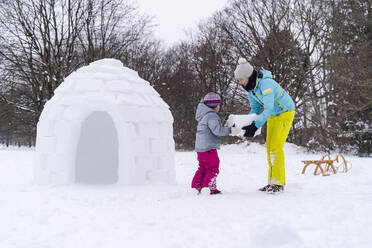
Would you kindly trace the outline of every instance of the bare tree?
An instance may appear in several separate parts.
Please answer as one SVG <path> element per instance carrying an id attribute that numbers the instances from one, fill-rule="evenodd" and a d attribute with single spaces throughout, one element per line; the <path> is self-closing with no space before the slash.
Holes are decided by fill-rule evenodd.
<path id="1" fill-rule="evenodd" d="M 22 121 L 18 123 L 29 123 L 30 127 L 35 127 L 40 114 L 43 109 L 45 102 L 53 96 L 54 91 L 67 75 L 81 66 L 94 60 L 106 57 L 124 58 L 127 53 L 136 48 L 136 43 L 144 45 L 151 31 L 150 19 L 143 15 L 139 15 L 136 9 L 131 6 L 128 1 L 112 0 L 15 0 L 0 2 L 0 57 L 1 65 L 0 70 L 2 79 L 1 86 L 0 99 L 8 106 L 15 108 L 15 112 L 26 112 L 31 121 Z M 18 120 L 22 119 L 17 115 Z"/>
<path id="2" fill-rule="evenodd" d="M 61 83 L 65 76 L 69 74 L 74 68 L 74 61 L 76 46 L 76 40 L 82 28 L 80 21 L 84 14 L 83 5 L 83 1 L 50 1 L 46 0 L 32 1 L 15 0 L 11 2 L 3 3 L 0 12 L 0 22 L 1 28 L 4 32 L 0 34 L 1 47 L 0 54 L 3 58 L 6 64 L 5 70 L 10 74 L 8 82 L 16 92 L 18 90 L 25 100 L 14 103 L 16 107 L 34 112 L 36 119 L 41 112 L 46 101 L 52 97 L 54 89 Z M 10 99 L 5 99 L 9 102 L 14 102 Z"/>
<path id="3" fill-rule="evenodd" d="M 132 47 L 138 43 L 142 43 L 151 33 L 151 18 L 145 15 L 139 13 L 137 9 L 131 5 L 130 1 L 120 0 L 87 0 L 85 9 L 86 13 L 83 20 L 83 29 L 79 36 L 81 51 L 85 62 L 88 63 L 98 59 L 107 57 L 120 58 L 126 56 L 126 53 L 130 51 Z"/>

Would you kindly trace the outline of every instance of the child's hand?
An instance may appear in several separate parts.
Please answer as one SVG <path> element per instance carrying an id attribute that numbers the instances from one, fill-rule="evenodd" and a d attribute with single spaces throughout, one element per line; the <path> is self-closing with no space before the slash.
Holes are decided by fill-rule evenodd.
<path id="1" fill-rule="evenodd" d="M 231 127 L 231 135 L 235 136 L 239 134 L 241 131 L 242 130 L 238 127 L 234 125 Z"/>

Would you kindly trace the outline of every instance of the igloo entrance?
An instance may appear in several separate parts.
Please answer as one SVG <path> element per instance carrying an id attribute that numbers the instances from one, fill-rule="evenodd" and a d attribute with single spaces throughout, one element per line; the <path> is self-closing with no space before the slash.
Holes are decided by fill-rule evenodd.
<path id="1" fill-rule="evenodd" d="M 118 169 L 119 165 L 118 146 L 118 141 L 117 132 L 113 120 L 108 113 L 101 111 L 96 111 L 91 114 L 82 122 L 80 135 L 76 152 L 75 175 L 75 180 L 77 183 L 92 184 L 112 184 L 118 182 Z"/>

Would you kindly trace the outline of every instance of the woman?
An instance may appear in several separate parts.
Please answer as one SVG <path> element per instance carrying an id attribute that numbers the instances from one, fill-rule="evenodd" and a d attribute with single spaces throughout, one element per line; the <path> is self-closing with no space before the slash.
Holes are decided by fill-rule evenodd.
<path id="1" fill-rule="evenodd" d="M 270 71 L 263 70 L 259 71 L 254 69 L 246 59 L 241 58 L 238 62 L 238 65 L 234 73 L 239 84 L 247 91 L 251 109 L 249 114 L 256 113 L 258 117 L 251 125 L 243 127 L 245 131 L 244 137 L 253 137 L 256 131 L 267 122 L 267 132 L 266 139 L 267 157 L 269 166 L 268 177 L 268 184 L 258 190 L 272 193 L 279 192 L 284 190 L 285 180 L 285 167 L 283 146 L 286 140 L 294 118 L 295 112 L 295 105 L 292 99 L 286 91 L 273 79 Z M 261 112 L 262 106 L 264 110 Z"/>

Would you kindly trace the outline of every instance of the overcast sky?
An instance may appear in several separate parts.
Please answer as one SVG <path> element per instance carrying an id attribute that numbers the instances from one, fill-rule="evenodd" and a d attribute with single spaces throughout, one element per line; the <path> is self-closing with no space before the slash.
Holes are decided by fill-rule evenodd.
<path id="1" fill-rule="evenodd" d="M 149 15 L 154 17 L 154 23 L 158 25 L 155 29 L 155 35 L 159 38 L 164 40 L 170 45 L 186 37 L 184 31 L 191 28 L 196 30 L 196 25 L 200 20 L 204 20 L 211 16 L 214 12 L 223 8 L 227 4 L 228 0 L 134 0 L 134 3 L 136 3 L 141 11 Z"/>

